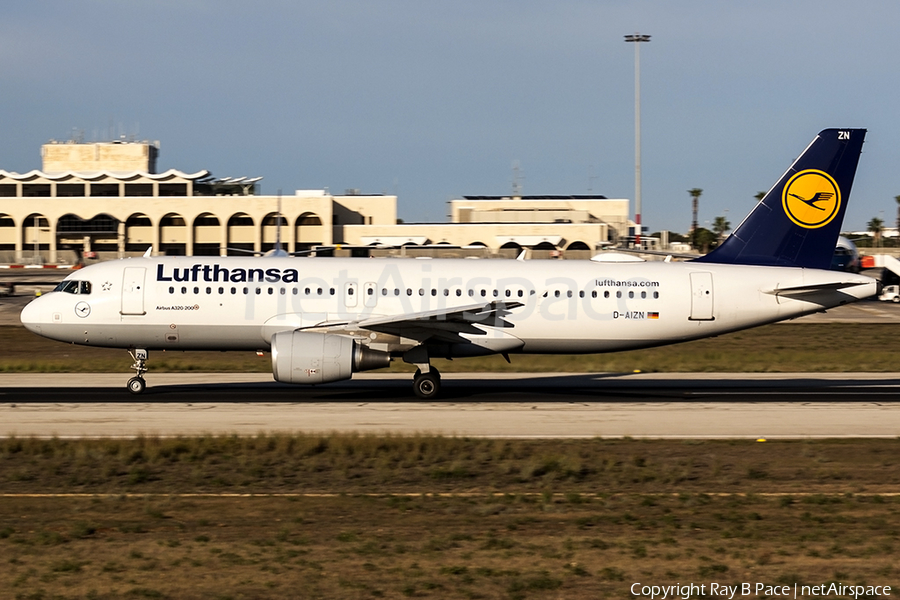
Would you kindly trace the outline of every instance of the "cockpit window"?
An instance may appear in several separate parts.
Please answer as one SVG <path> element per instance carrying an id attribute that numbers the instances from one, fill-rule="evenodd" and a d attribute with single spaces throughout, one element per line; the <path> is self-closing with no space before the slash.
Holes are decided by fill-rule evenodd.
<path id="1" fill-rule="evenodd" d="M 62 292 L 73 294 L 77 294 L 86 295 L 91 293 L 91 285 L 89 281 L 69 280 L 64 280 L 55 287 L 53 291 Z"/>

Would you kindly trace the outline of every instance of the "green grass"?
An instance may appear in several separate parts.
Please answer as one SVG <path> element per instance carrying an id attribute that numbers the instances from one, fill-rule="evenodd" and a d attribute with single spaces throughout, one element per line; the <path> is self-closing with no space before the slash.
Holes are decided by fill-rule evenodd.
<path id="1" fill-rule="evenodd" d="M 900 341 L 900 324 L 818 323 L 786 323 L 767 326 L 713 338 L 658 348 L 607 354 L 574 356 L 512 355 L 510 365 L 500 356 L 449 361 L 437 360 L 433 363 L 443 372 L 630 372 L 636 370 L 651 372 L 889 372 L 899 370 L 896 355 Z M 125 351 L 77 346 L 43 339 L 18 326 L 0 326 L 0 372 L 125 372 L 132 362 Z M 271 364 L 268 353 L 261 357 L 251 352 L 152 352 L 149 365 L 153 372 L 270 372 Z M 411 372 L 415 367 L 395 360 L 389 370 Z"/>
<path id="2" fill-rule="evenodd" d="M 497 440 L 433 437 L 335 436 L 277 436 L 112 440 L 0 440 L 0 491 L 0 508 L 0 597 L 9 598 L 484 598 L 627 598 L 634 581 L 659 585 L 755 582 L 816 585 L 834 580 L 849 584 L 900 585 L 900 497 L 886 494 L 900 490 L 899 440 L 745 441 Z M 433 478 L 435 468 L 464 470 L 465 478 Z M 137 465 L 153 474 L 136 484 L 126 476 Z M 248 494 L 230 497 L 182 495 L 205 491 Z M 85 494 L 77 497 L 25 496 L 55 492 Z M 33 476 L 23 480 L 12 475 L 26 471 Z"/>

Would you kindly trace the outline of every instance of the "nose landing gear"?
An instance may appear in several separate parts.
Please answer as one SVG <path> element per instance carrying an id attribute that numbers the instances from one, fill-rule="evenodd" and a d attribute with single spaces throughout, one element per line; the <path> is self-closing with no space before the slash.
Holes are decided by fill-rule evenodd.
<path id="1" fill-rule="evenodd" d="M 142 375 L 149 370 L 146 366 L 148 358 L 148 351 L 145 349 L 135 349 L 134 352 L 128 351 L 135 363 L 130 368 L 136 371 L 136 376 L 128 380 L 127 384 L 127 388 L 130 393 L 135 395 L 142 394 L 146 388 L 146 383 Z"/>

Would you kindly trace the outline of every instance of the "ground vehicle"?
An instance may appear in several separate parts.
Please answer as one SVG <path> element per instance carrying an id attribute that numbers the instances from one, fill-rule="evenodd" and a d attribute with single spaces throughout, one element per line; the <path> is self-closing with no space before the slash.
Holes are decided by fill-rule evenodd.
<path id="1" fill-rule="evenodd" d="M 896 303 L 900 303 L 900 286 L 896 285 L 888 285 L 890 286 L 885 286 L 881 294 L 878 298 L 881 301 L 890 301 Z"/>

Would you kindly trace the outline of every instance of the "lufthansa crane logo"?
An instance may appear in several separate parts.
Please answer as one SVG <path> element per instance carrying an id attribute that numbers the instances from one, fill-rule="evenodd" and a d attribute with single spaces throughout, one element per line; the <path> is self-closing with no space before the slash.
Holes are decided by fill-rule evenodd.
<path id="1" fill-rule="evenodd" d="M 782 198 L 784 211 L 791 221 L 800 226 L 809 229 L 815 229 L 829 224 L 838 213 L 841 205 L 841 192 L 835 180 L 828 174 L 818 170 L 810 169 L 799 172 L 792 177 L 784 187 Z"/>

